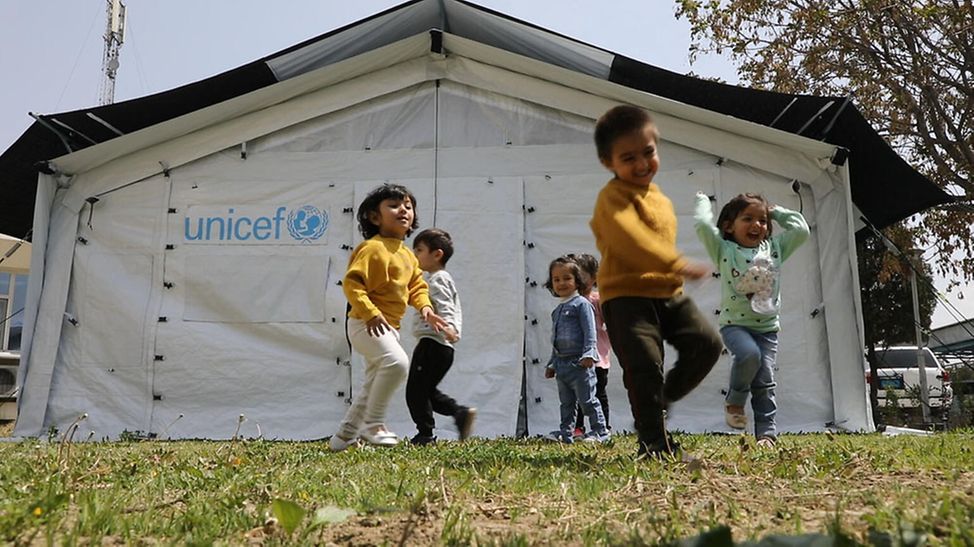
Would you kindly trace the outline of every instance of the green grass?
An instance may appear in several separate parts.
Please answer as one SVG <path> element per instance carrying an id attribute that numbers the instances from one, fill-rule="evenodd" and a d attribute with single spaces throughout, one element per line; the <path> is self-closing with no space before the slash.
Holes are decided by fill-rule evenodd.
<path id="1" fill-rule="evenodd" d="M 292 544 L 296 543 L 379 544 L 670 544 L 727 526 L 737 542 L 777 535 L 826 534 L 856 542 L 895 545 L 925 544 L 974 545 L 974 432 L 964 430 L 925 437 L 827 434 L 783 436 L 775 450 L 761 450 L 743 437 L 682 435 L 678 438 L 704 465 L 634 460 L 635 439 L 621 436 L 605 446 L 547 444 L 541 441 L 478 440 L 419 448 L 359 449 L 329 454 L 326 442 L 303 443 L 258 441 L 73 443 L 32 441 L 0 444 L 0 543 L 86 544 L 90 542 L 208 544 Z"/>

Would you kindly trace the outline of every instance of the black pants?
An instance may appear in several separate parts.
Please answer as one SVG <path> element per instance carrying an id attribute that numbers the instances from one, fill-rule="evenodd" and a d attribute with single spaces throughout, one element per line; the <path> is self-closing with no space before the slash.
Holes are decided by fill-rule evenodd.
<path id="1" fill-rule="evenodd" d="M 595 394 L 601 405 L 606 427 L 611 428 L 609 420 L 609 404 L 606 392 L 608 369 L 606 368 L 594 367 L 597 382 Z M 576 428 L 584 430 L 584 413 L 580 405 L 576 409 L 577 420 L 576 421 Z"/>
<path id="2" fill-rule="evenodd" d="M 438 390 L 437 386 L 451 367 L 454 359 L 454 349 L 427 338 L 421 338 L 414 351 L 410 365 L 406 387 L 406 401 L 411 417 L 416 424 L 418 433 L 423 436 L 432 436 L 435 425 L 433 412 L 444 415 L 454 416 L 461 408 L 454 399 Z"/>
<path id="3" fill-rule="evenodd" d="M 723 346 L 719 334 L 688 297 L 681 295 L 666 299 L 631 297 L 615 298 L 602 303 L 603 315 L 611 343 L 623 370 L 623 377 L 640 442 L 646 450 L 655 451 L 665 450 L 669 443 L 662 412 L 669 404 L 685 396 L 704 379 L 718 359 Z M 664 340 L 676 348 L 678 356 L 673 368 L 664 376 L 663 372 Z"/>

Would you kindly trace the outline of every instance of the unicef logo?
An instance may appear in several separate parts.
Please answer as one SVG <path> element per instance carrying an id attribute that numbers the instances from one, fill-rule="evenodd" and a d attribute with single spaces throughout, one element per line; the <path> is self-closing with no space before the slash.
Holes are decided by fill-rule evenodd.
<path id="1" fill-rule="evenodd" d="M 329 219 L 327 212 L 321 210 L 311 205 L 305 205 L 301 207 L 293 210 L 288 214 L 287 221 L 287 226 L 289 234 L 296 240 L 307 242 L 320 238 L 324 233 L 328 227 Z"/>

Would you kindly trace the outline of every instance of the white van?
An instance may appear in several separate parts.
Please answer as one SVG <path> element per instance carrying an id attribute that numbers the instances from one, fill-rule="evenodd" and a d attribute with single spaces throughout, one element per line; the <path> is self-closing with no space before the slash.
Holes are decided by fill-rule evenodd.
<path id="1" fill-rule="evenodd" d="M 876 350 L 877 364 L 877 374 L 878 404 L 882 407 L 893 402 L 888 400 L 888 393 L 895 395 L 896 406 L 905 408 L 920 407 L 919 393 L 920 381 L 916 346 L 899 346 Z M 949 373 L 943 368 L 930 348 L 923 348 L 924 365 L 930 408 L 949 408 L 952 396 Z M 871 380 L 867 369 L 867 383 Z"/>

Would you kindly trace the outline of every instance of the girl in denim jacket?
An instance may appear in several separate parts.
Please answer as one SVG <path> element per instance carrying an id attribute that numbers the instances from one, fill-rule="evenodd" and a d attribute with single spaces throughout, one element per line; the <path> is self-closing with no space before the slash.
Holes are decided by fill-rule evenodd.
<path id="1" fill-rule="evenodd" d="M 592 425 L 591 430 L 582 440 L 592 442 L 603 442 L 609 438 L 600 402 L 596 397 L 596 375 L 593 368 L 594 364 L 599 358 L 596 346 L 595 313 L 590 302 L 578 293 L 578 289 L 584 285 L 580 267 L 569 257 L 563 256 L 553 260 L 549 267 L 549 277 L 545 285 L 561 301 L 552 313 L 552 354 L 545 371 L 545 378 L 557 378 L 560 404 L 560 429 L 551 433 L 549 437 L 554 440 L 571 444 L 576 415 L 576 404 L 580 405 Z"/>

